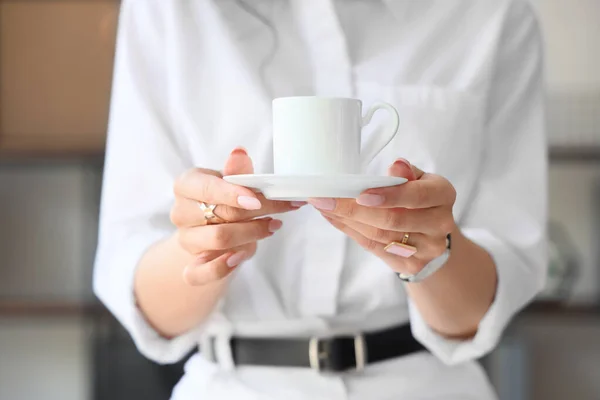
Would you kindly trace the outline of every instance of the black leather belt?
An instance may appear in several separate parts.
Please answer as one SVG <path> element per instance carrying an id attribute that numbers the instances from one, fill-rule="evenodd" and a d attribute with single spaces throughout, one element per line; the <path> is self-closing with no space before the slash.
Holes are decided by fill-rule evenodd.
<path id="1" fill-rule="evenodd" d="M 231 349 L 233 360 L 236 365 L 246 365 L 292 367 L 309 367 L 318 371 L 331 372 L 340 372 L 352 369 L 361 369 L 368 364 L 414 353 L 426 349 L 412 337 L 410 325 L 406 324 L 379 331 L 351 336 L 339 336 L 323 338 L 302 339 L 276 338 L 243 338 L 235 337 L 231 339 Z M 214 341 L 209 341 L 212 348 L 206 353 L 215 355 Z"/>

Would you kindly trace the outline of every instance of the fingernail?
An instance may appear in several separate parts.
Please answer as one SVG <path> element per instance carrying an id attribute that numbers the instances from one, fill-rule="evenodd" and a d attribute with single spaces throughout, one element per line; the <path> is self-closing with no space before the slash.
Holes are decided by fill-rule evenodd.
<path id="1" fill-rule="evenodd" d="M 282 222 L 281 220 L 274 219 L 269 223 L 268 228 L 268 230 L 273 233 L 274 232 L 275 232 L 281 228 L 283 223 Z"/>
<path id="2" fill-rule="evenodd" d="M 303 206 L 307 204 L 307 202 L 303 201 L 291 201 L 290 203 L 292 207 L 296 207 L 298 208 Z"/>
<path id="3" fill-rule="evenodd" d="M 315 207 L 315 208 L 330 211 L 334 210 L 336 204 L 334 199 L 324 198 L 311 198 L 313 199 L 309 199 L 309 203 Z"/>
<path id="4" fill-rule="evenodd" d="M 409 161 L 403 158 L 399 158 L 393 163 L 395 164 L 399 164 L 404 165 L 410 169 L 411 169 L 411 165 Z"/>
<path id="5" fill-rule="evenodd" d="M 380 195 L 374 194 L 361 194 L 356 200 L 356 201 L 359 205 L 368 206 L 378 206 L 384 203 L 384 197 Z"/>
<path id="6" fill-rule="evenodd" d="M 230 267 L 231 268 L 236 266 L 246 259 L 246 252 L 244 251 L 240 251 L 236 253 L 235 253 L 228 258 L 226 262 L 229 268 Z"/>
<path id="7" fill-rule="evenodd" d="M 246 149 L 242 147 L 236 147 L 236 148 L 232 150 L 231 154 L 238 154 L 247 155 L 248 153 Z"/>
<path id="8" fill-rule="evenodd" d="M 256 198 L 248 196 L 239 196 L 237 199 L 238 204 L 243 208 L 247 210 L 257 210 L 261 208 L 261 204 L 259 200 Z"/>
<path id="9" fill-rule="evenodd" d="M 413 256 L 417 252 L 416 248 L 412 246 L 399 243 L 393 243 L 387 246 L 386 246 L 384 250 L 389 253 L 406 258 Z"/>

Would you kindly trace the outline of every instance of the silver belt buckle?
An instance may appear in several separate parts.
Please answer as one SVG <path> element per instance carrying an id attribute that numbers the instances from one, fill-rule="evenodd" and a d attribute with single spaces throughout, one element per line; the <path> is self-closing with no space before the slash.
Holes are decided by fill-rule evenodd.
<path id="1" fill-rule="evenodd" d="M 356 366 L 355 368 L 358 372 L 364 369 L 367 362 L 367 352 L 366 343 L 363 334 L 358 334 L 354 336 L 354 346 Z"/>
<path id="2" fill-rule="evenodd" d="M 207 360 L 213 363 L 217 363 L 217 358 L 215 348 L 216 336 L 206 334 L 201 336 L 200 341 L 200 352 L 204 357 Z"/>
<path id="3" fill-rule="evenodd" d="M 309 342 L 309 350 L 308 348 L 310 368 L 320 373 L 322 361 L 327 359 L 329 356 L 328 351 L 320 349 L 320 345 L 321 339 L 317 337 L 312 337 Z M 354 336 L 355 368 L 356 371 L 361 371 L 365 368 L 367 361 L 367 350 L 364 335 L 359 333 Z M 335 338 L 331 339 L 335 341 Z"/>
<path id="4" fill-rule="evenodd" d="M 309 356 L 310 368 L 320 373 L 321 367 L 321 360 L 328 358 L 328 353 L 325 351 L 321 352 L 319 348 L 320 338 L 316 337 L 312 337 L 309 342 Z"/>

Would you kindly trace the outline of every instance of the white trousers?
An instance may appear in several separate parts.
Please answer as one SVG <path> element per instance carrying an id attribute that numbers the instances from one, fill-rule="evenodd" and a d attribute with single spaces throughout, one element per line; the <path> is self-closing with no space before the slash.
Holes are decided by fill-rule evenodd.
<path id="1" fill-rule="evenodd" d="M 452 367 L 445 365 L 429 353 L 421 352 L 407 356 L 369 365 L 361 372 L 353 371 L 340 374 L 321 374 L 307 368 L 292 368 L 244 366 L 233 369 L 212 363 L 199 354 L 192 357 L 185 366 L 185 374 L 173 391 L 172 400 L 242 400 L 250 399 L 273 400 L 277 399 L 288 400 L 393 400 L 496 400 L 497 398 L 482 367 L 477 362 L 470 362 Z"/>

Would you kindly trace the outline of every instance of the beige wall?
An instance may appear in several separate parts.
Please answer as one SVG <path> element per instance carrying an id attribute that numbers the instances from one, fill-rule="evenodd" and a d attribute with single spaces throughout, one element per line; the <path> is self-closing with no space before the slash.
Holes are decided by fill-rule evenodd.
<path id="1" fill-rule="evenodd" d="M 585 91 L 600 90 L 600 54 L 598 50 L 600 34 L 600 1 L 596 0 L 532 0 L 539 14 L 545 38 L 548 64 L 547 69 L 548 82 L 551 90 L 560 92 L 569 91 Z"/>

